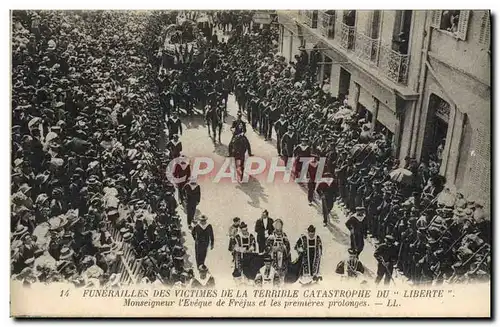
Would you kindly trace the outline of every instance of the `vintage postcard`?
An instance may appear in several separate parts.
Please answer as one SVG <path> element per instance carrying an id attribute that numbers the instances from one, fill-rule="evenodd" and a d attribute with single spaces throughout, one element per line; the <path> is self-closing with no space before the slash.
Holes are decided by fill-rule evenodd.
<path id="1" fill-rule="evenodd" d="M 491 317 L 491 121 L 491 27 L 489 10 L 230 10 L 194 11 L 12 10 L 11 15 L 11 291 L 12 317 Z"/>

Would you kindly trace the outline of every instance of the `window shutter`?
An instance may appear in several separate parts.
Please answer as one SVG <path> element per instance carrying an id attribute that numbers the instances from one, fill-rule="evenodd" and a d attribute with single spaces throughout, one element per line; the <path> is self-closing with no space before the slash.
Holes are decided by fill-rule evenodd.
<path id="1" fill-rule="evenodd" d="M 459 24 L 457 33 L 457 37 L 462 40 L 466 40 L 468 26 L 468 22 L 470 14 L 470 10 L 462 10 L 460 11 L 459 20 Z"/>
<path id="2" fill-rule="evenodd" d="M 435 10 L 431 11 L 431 26 L 438 29 L 440 28 L 441 22 L 442 11 L 440 10 Z"/>
<path id="3" fill-rule="evenodd" d="M 481 29 L 480 33 L 479 42 L 480 44 L 488 46 L 490 41 L 490 29 L 491 31 L 490 22 L 490 12 L 486 11 L 483 15 L 481 23 Z"/>

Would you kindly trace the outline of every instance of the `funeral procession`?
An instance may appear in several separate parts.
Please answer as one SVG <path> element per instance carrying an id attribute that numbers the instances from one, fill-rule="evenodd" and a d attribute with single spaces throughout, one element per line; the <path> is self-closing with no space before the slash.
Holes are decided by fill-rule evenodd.
<path id="1" fill-rule="evenodd" d="M 286 287 L 332 286 L 345 282 L 384 287 L 491 283 L 491 81 L 490 12 L 486 10 L 246 10 L 177 11 L 169 10 L 132 11 L 94 10 L 15 10 L 11 12 L 11 177 L 10 272 L 12 281 L 29 287 L 33 284 L 67 283 L 80 288 L 143 285 L 206 289 L 224 285 L 281 291 Z"/>

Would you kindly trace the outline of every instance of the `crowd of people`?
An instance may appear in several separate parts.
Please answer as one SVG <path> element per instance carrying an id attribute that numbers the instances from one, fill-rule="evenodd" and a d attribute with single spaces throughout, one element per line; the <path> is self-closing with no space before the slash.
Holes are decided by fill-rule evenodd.
<path id="1" fill-rule="evenodd" d="M 221 42 L 211 26 L 193 31 L 196 48 L 181 47 L 174 55 L 162 53 L 165 27 L 176 22 L 176 12 L 94 12 L 18 11 L 13 15 L 12 70 L 12 255 L 11 268 L 13 277 L 26 283 L 68 280 L 78 286 L 93 285 L 116 286 L 128 278 L 122 276 L 125 255 L 133 254 L 133 261 L 139 260 L 142 282 L 178 285 L 215 283 L 204 263 L 207 247 L 214 244 L 210 232 L 201 249 L 196 249 L 197 279 L 193 270 L 185 268 L 185 253 L 174 189 L 180 188 L 180 199 L 185 200 L 182 191 L 186 185 L 173 185 L 163 176 L 170 160 L 181 155 L 178 138 L 182 131 L 178 113 L 195 114 L 195 109 L 226 108 L 229 94 L 234 93 L 240 110 L 246 113 L 249 124 L 266 139 L 277 138 L 277 151 L 284 159 L 306 157 L 326 158 L 326 171 L 332 182 L 317 185 L 312 178 L 307 184 L 309 204 L 319 199 L 323 209 L 323 223 L 327 225 L 335 202 L 344 210 L 351 235 L 350 254 L 357 258 L 363 250 L 365 239 L 370 238 L 378 244 L 375 256 L 378 262 L 377 281 L 391 282 L 394 267 L 416 284 L 488 280 L 490 271 L 490 223 L 482 205 L 448 189 L 436 166 L 409 158 L 402 164 L 392 156 L 391 140 L 382 133 L 374 132 L 372 125 L 343 99 L 338 99 L 322 89 L 315 77 L 319 68 L 316 52 L 309 53 L 304 49 L 289 63 L 277 51 L 278 30 L 272 25 L 257 31 L 249 31 L 249 19 L 236 12 L 211 13 L 211 21 L 224 31 L 227 38 Z M 193 220 L 199 194 L 187 205 L 189 225 L 195 238 L 205 232 L 206 221 L 199 226 Z M 235 236 L 229 246 L 236 264 L 235 275 L 240 274 L 241 258 L 232 250 L 243 247 Z M 265 247 L 269 235 L 258 235 L 254 249 Z M 309 176 L 315 175 L 315 163 L 310 163 Z M 276 264 L 272 252 L 265 262 Z M 317 270 L 311 262 L 302 269 Z M 237 225 L 246 240 L 245 226 Z M 267 263 L 260 275 L 269 273 Z"/>
<path id="2" fill-rule="evenodd" d="M 70 281 L 77 286 L 116 286 L 129 281 L 167 284 L 186 283 L 193 279 L 193 272 L 183 268 L 185 253 L 173 185 L 163 175 L 171 157 L 164 149 L 162 114 L 157 80 L 159 67 L 152 54 L 157 48 L 160 22 L 165 19 L 175 19 L 175 15 L 151 12 L 75 11 L 14 11 L 12 23 L 12 146 L 11 271 L 13 278 L 27 284 L 38 282 Z M 127 277 L 131 268 L 136 275 Z"/>

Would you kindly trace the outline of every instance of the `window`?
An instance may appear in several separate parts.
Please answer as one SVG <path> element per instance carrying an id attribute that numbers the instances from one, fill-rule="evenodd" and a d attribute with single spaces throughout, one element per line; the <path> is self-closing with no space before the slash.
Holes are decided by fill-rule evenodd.
<path id="1" fill-rule="evenodd" d="M 483 45 L 486 45 L 489 49 L 490 43 L 490 33 L 491 29 L 490 20 L 490 12 L 486 10 L 482 17 L 481 22 L 481 27 L 479 39 L 479 43 Z"/>
<path id="2" fill-rule="evenodd" d="M 466 40 L 470 10 L 436 10 L 432 11 L 431 20 L 431 24 L 434 28 L 451 33 L 452 35 L 461 40 Z"/>
<path id="3" fill-rule="evenodd" d="M 370 31 L 370 35 L 369 36 L 373 39 L 377 39 L 379 38 L 380 20 L 380 10 L 374 10 L 372 13 L 370 21 L 369 20 L 370 25 L 368 30 Z"/>
<path id="4" fill-rule="evenodd" d="M 401 54 L 408 54 L 409 41 L 411 25 L 412 17 L 412 10 L 398 10 L 397 13 L 393 32 L 393 36 L 392 49 L 397 52 Z"/>

